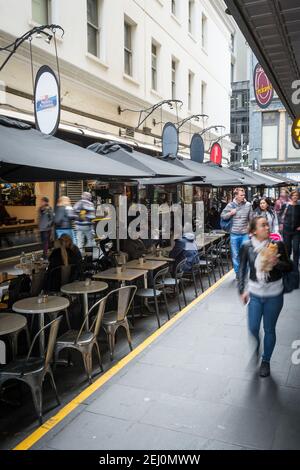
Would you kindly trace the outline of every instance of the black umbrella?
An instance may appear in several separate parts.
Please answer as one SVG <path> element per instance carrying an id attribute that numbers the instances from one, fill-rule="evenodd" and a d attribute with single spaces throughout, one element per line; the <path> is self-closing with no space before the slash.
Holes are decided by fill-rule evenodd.
<path id="1" fill-rule="evenodd" d="M 193 178 L 194 176 L 189 169 L 182 167 L 178 167 L 176 168 L 165 160 L 148 155 L 137 151 L 127 145 L 117 144 L 113 142 L 109 142 L 105 144 L 96 143 L 89 146 L 88 149 L 96 152 L 99 156 L 104 155 L 111 161 L 118 163 L 123 163 L 137 170 L 151 173 L 156 177 L 183 177 L 189 179 Z"/>
<path id="2" fill-rule="evenodd" d="M 155 176 L 155 173 L 119 162 L 101 155 L 95 155 L 91 152 L 78 146 L 48 135 L 43 134 L 26 124 L 0 116 L 0 178 L 6 181 L 13 182 L 22 181 L 26 182 L 43 181 L 78 180 L 93 178 L 107 178 L 111 179 L 149 177 Z"/>

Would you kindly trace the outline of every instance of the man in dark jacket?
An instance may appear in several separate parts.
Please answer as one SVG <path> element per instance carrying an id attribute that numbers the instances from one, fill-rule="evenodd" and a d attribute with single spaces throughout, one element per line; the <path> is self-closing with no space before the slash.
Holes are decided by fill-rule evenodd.
<path id="1" fill-rule="evenodd" d="M 88 192 L 83 192 L 81 199 L 74 205 L 74 211 L 76 215 L 76 220 L 75 224 L 76 228 L 77 242 L 79 248 L 84 255 L 84 247 L 87 246 L 91 247 L 94 246 L 94 237 L 93 222 L 92 222 L 95 217 L 95 208 L 93 203 L 91 194 Z"/>
<path id="2" fill-rule="evenodd" d="M 169 254 L 169 257 L 175 259 L 175 264 L 174 268 L 184 259 L 186 258 L 186 262 L 183 268 L 183 272 L 191 272 L 193 264 L 199 260 L 198 249 L 195 241 L 195 237 L 194 233 L 184 233 L 181 239 L 176 239 L 175 244 L 173 248 Z"/>

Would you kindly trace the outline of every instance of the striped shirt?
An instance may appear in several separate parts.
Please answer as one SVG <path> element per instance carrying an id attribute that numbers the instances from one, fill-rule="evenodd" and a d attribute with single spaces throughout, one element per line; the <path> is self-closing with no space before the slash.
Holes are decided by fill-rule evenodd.
<path id="1" fill-rule="evenodd" d="M 252 207 L 250 203 L 246 201 L 242 203 L 237 203 L 235 199 L 234 201 L 228 204 L 222 212 L 221 216 L 224 220 L 228 220 L 231 216 L 228 214 L 235 208 L 237 212 L 233 217 L 232 215 L 232 220 L 231 233 L 236 234 L 246 234 L 248 231 L 248 226 L 252 213 Z"/>

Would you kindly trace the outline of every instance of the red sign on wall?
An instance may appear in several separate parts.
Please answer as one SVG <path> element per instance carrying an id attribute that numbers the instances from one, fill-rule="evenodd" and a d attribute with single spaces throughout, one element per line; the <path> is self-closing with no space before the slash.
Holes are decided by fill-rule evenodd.
<path id="1" fill-rule="evenodd" d="M 221 165 L 222 161 L 222 150 L 221 146 L 217 143 L 214 143 L 211 149 L 210 156 L 210 161 L 218 165 Z"/>
<path id="2" fill-rule="evenodd" d="M 272 85 L 260 64 L 257 64 L 254 70 L 254 78 L 253 76 L 254 84 L 254 91 L 257 104 L 263 109 L 268 107 L 272 100 L 274 94 L 274 90 Z"/>

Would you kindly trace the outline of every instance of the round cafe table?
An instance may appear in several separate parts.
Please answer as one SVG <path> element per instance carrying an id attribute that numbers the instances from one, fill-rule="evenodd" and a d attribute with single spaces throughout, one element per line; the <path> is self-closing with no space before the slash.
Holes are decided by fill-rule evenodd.
<path id="1" fill-rule="evenodd" d="M 70 303 L 69 300 L 63 297 L 55 296 L 48 296 L 47 302 L 43 303 L 38 303 L 38 297 L 32 297 L 23 299 L 18 301 L 13 304 L 12 308 L 15 312 L 28 314 L 39 315 L 39 329 L 42 329 L 45 325 L 45 314 L 50 313 L 57 313 L 68 308 Z M 45 336 L 43 331 L 39 336 L 39 341 L 40 353 L 43 357 L 45 350 Z"/>
<path id="2" fill-rule="evenodd" d="M 29 347 L 29 336 L 27 328 L 27 319 L 22 315 L 10 313 L 2 313 L 0 316 L 0 336 L 8 335 L 10 337 L 12 349 L 12 358 L 15 359 L 17 352 L 17 342 L 18 336 L 21 331 L 25 329 L 26 331 L 28 345 Z"/>
<path id="3" fill-rule="evenodd" d="M 106 282 L 98 281 L 93 281 L 88 285 L 85 284 L 85 281 L 76 281 L 65 285 L 61 287 L 61 292 L 70 295 L 82 295 L 83 300 L 83 304 L 84 318 L 87 319 L 85 325 L 86 330 L 89 330 L 88 309 L 88 294 L 94 293 L 98 293 L 108 289 L 108 285 Z"/>

